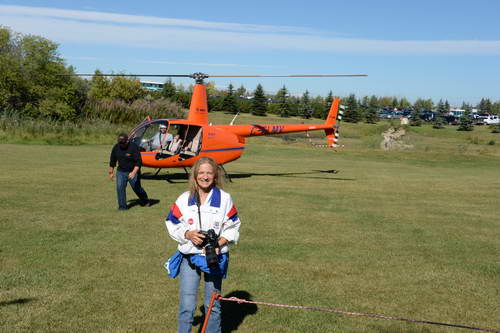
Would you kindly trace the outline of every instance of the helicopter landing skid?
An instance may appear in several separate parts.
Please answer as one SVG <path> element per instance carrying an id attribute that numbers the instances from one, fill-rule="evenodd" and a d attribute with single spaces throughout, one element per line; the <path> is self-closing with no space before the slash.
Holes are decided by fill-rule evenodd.
<path id="1" fill-rule="evenodd" d="M 231 178 L 227 172 L 222 164 L 220 166 L 224 172 L 226 177 L 229 181 L 230 182 L 232 183 L 232 179 Z"/>

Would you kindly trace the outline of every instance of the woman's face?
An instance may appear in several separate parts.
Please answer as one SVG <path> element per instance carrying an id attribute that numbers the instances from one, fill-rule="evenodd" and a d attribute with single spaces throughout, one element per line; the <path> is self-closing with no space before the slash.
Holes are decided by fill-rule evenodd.
<path id="1" fill-rule="evenodd" d="M 214 184 L 215 172 L 210 164 L 206 163 L 200 165 L 196 179 L 198 187 L 204 191 L 209 191 L 213 184 Z"/>

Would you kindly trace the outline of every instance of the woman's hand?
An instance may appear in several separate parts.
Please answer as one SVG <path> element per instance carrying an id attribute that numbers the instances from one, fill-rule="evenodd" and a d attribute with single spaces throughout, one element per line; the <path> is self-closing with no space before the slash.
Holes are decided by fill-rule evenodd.
<path id="1" fill-rule="evenodd" d="M 194 245 L 201 245 L 205 237 L 203 234 L 199 233 L 199 230 L 195 229 L 197 230 L 191 230 L 186 232 L 185 234 L 185 238 L 191 241 Z"/>
<path id="2" fill-rule="evenodd" d="M 221 252 L 220 253 L 220 248 L 221 248 L 226 245 L 228 244 L 228 240 L 227 239 L 223 237 L 219 237 L 218 241 L 218 245 L 219 245 L 216 249 L 216 253 L 218 256 Z"/>

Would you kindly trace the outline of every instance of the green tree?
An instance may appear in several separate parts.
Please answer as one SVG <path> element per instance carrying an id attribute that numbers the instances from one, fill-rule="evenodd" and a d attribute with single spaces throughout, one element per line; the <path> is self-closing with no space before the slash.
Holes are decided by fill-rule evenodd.
<path id="1" fill-rule="evenodd" d="M 223 96 L 225 92 L 221 92 L 218 90 L 217 89 L 214 81 L 210 81 L 206 83 L 206 89 L 207 95 L 218 96 Z M 192 90 L 191 91 L 192 93 Z"/>
<path id="2" fill-rule="evenodd" d="M 223 109 L 223 104 L 224 98 L 223 93 L 216 89 L 215 84 L 215 82 L 211 81 L 209 81 L 206 85 L 207 100 L 208 112 L 224 110 Z"/>
<path id="3" fill-rule="evenodd" d="M 369 99 L 369 97 L 367 96 L 362 96 L 364 97 L 360 99 L 358 105 L 359 108 L 364 110 L 368 109 Z"/>
<path id="4" fill-rule="evenodd" d="M 415 102 L 413 106 L 414 109 L 420 111 L 428 110 L 432 110 L 434 108 L 434 104 L 432 100 L 433 99 L 424 99 L 418 98 Z"/>
<path id="5" fill-rule="evenodd" d="M 254 95 L 252 103 L 252 114 L 255 115 L 262 116 L 266 116 L 267 108 L 267 99 L 264 92 L 263 88 L 261 84 L 258 84 L 254 92 Z"/>
<path id="6" fill-rule="evenodd" d="M 500 101 L 498 101 L 492 104 L 491 113 L 493 114 L 500 115 Z"/>
<path id="7" fill-rule="evenodd" d="M 235 95 L 237 98 L 241 97 L 245 97 L 247 96 L 247 92 L 246 88 L 242 85 L 237 89 L 236 88 Z"/>
<path id="8" fill-rule="evenodd" d="M 321 119 L 323 117 L 324 105 L 324 99 L 320 96 L 316 96 L 315 98 L 311 99 L 312 117 Z"/>
<path id="9" fill-rule="evenodd" d="M 308 119 L 310 118 L 312 114 L 312 110 L 311 103 L 308 90 L 306 90 L 304 94 L 302 96 L 300 103 L 300 113 L 303 119 Z"/>
<path id="10" fill-rule="evenodd" d="M 356 99 L 355 94 L 351 94 L 346 100 L 346 110 L 343 119 L 347 122 L 358 123 L 361 119 L 361 115 L 358 109 L 358 104 Z"/>
<path id="11" fill-rule="evenodd" d="M 161 95 L 165 98 L 166 98 L 172 101 L 176 99 L 176 87 L 174 83 L 173 84 L 172 79 L 167 79 L 169 80 L 165 81 L 163 87 L 161 91 Z"/>
<path id="12" fill-rule="evenodd" d="M 137 100 L 146 96 L 146 91 L 142 88 L 139 79 L 123 76 L 114 76 L 111 81 L 110 88 L 109 97 L 113 99 L 119 99 L 124 101 L 127 103 L 131 103 Z"/>
<path id="13" fill-rule="evenodd" d="M 480 102 L 477 106 L 481 113 L 485 113 L 490 114 L 492 113 L 492 104 L 489 98 L 482 98 Z"/>
<path id="14" fill-rule="evenodd" d="M 79 115 L 81 111 L 80 106 L 84 103 L 86 85 L 82 83 L 82 79 L 72 76 L 74 72 L 72 67 L 67 67 L 57 51 L 58 45 L 51 41 L 42 37 L 33 35 L 24 35 L 12 32 L 9 28 L 0 27 L 0 109 L 6 109 L 19 112 L 34 117 L 47 117 L 58 120 L 72 119 Z"/>
<path id="15" fill-rule="evenodd" d="M 444 110 L 443 110 L 445 115 L 449 113 L 451 108 L 449 103 L 448 100 L 445 100 L 444 105 Z"/>
<path id="16" fill-rule="evenodd" d="M 394 109 L 397 109 L 399 106 L 399 102 L 397 98 L 398 97 L 392 97 L 391 107 Z"/>
<path id="17" fill-rule="evenodd" d="M 321 118 L 324 119 L 326 119 L 330 110 L 333 100 L 333 92 L 330 90 L 328 95 L 327 96 L 324 101 L 324 106 Z"/>
<path id="18" fill-rule="evenodd" d="M 223 110 L 223 105 L 222 107 L 223 102 L 223 98 L 219 96 L 209 95 L 207 91 L 207 96 L 208 112 L 217 111 Z"/>
<path id="19" fill-rule="evenodd" d="M 181 84 L 176 87 L 177 88 L 176 101 L 178 103 L 184 108 L 188 109 L 190 107 L 190 103 L 192 94 L 192 86 L 188 87 L 188 89 L 187 89 Z"/>
<path id="20" fill-rule="evenodd" d="M 398 109 L 403 110 L 411 108 L 411 104 L 408 100 L 407 98 L 403 97 L 399 100 L 398 107 Z"/>
<path id="21" fill-rule="evenodd" d="M 379 99 L 379 107 L 384 108 L 395 108 L 391 105 L 393 105 L 393 98 L 391 97 L 385 96 L 380 98 Z"/>
<path id="22" fill-rule="evenodd" d="M 410 125 L 411 126 L 421 126 L 422 124 L 422 120 L 420 117 L 420 112 L 418 109 L 414 109 L 411 114 Z"/>
<path id="23" fill-rule="evenodd" d="M 461 110 L 462 109 L 466 111 L 472 111 L 472 106 L 470 104 L 463 102 L 461 106 Z"/>
<path id="24" fill-rule="evenodd" d="M 234 88 L 232 84 L 229 84 L 227 93 L 223 101 L 223 107 L 222 107 L 224 111 L 234 114 L 238 113 L 238 107 L 234 94 Z"/>
<path id="25" fill-rule="evenodd" d="M 294 96 L 290 96 L 289 101 L 290 99 L 290 107 L 291 105 L 290 112 L 290 116 L 298 116 L 300 111 L 300 101 L 301 103 L 300 97 Z"/>
<path id="26" fill-rule="evenodd" d="M 368 105 L 371 108 L 379 109 L 381 107 L 378 98 L 374 95 L 372 95 L 369 100 Z"/>
<path id="27" fill-rule="evenodd" d="M 107 77 L 103 76 L 101 70 L 96 70 L 93 75 L 90 84 L 90 88 L 88 92 L 88 97 L 95 100 L 100 100 L 104 99 L 109 98 L 110 94 L 110 82 Z"/>
<path id="28" fill-rule="evenodd" d="M 448 105 L 448 110 L 446 104 L 442 99 L 438 102 L 437 107 L 437 113 L 434 119 L 433 124 L 433 128 L 439 129 L 444 128 L 445 120 L 446 113 L 450 110 Z"/>
<path id="29" fill-rule="evenodd" d="M 237 99 L 238 109 L 243 113 L 250 113 L 252 109 L 252 101 L 246 98 L 239 98 Z"/>
<path id="30" fill-rule="evenodd" d="M 109 79 L 101 74 L 100 70 L 96 70 L 92 78 L 88 97 L 94 100 L 111 99 L 111 100 L 116 99 L 123 101 L 127 103 L 131 103 L 146 96 L 147 92 L 142 88 L 139 80 L 137 79 L 119 75 Z"/>
<path id="31" fill-rule="evenodd" d="M 377 97 L 373 95 L 368 99 L 367 104 L 367 110 L 365 115 L 365 119 L 366 123 L 375 124 L 379 119 L 377 112 L 378 108 L 378 102 Z"/>
<path id="32" fill-rule="evenodd" d="M 470 111 L 466 111 L 460 118 L 459 126 L 457 130 L 462 131 L 471 131 L 474 129 L 473 122 L 474 121 Z"/>
<path id="33" fill-rule="evenodd" d="M 282 117 L 289 117 L 290 115 L 291 106 L 289 100 L 288 92 L 285 86 L 283 86 L 277 93 L 275 97 L 276 97 L 277 102 L 278 106 L 278 114 Z"/>

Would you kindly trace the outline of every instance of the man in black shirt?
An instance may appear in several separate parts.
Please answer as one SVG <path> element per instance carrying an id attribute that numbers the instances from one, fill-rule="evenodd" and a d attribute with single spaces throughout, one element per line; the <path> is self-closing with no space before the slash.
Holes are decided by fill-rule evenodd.
<path id="1" fill-rule="evenodd" d="M 119 134 L 117 144 L 115 144 L 111 152 L 109 167 L 109 176 L 111 180 L 115 177 L 114 168 L 118 161 L 118 167 L 116 173 L 116 185 L 118 200 L 119 210 L 127 210 L 126 191 L 127 184 L 129 181 L 133 190 L 139 198 L 141 206 L 149 206 L 150 204 L 147 194 L 141 186 L 140 179 L 140 168 L 142 164 L 141 156 L 138 147 L 133 143 L 129 142 L 127 134 Z"/>

